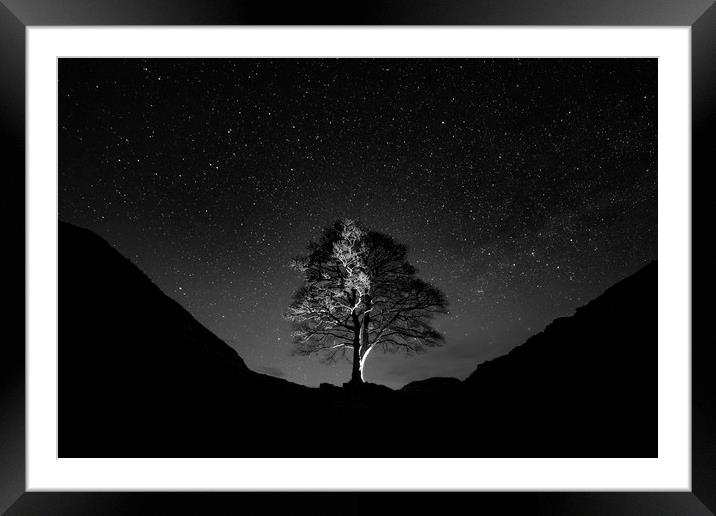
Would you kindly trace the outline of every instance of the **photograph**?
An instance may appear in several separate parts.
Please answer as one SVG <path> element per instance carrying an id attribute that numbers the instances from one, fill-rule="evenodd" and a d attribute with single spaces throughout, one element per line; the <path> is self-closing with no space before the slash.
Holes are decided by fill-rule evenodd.
<path id="1" fill-rule="evenodd" d="M 279 58 L 58 58 L 58 453 L 66 457 L 657 457 L 657 297 L 657 58 Z"/>

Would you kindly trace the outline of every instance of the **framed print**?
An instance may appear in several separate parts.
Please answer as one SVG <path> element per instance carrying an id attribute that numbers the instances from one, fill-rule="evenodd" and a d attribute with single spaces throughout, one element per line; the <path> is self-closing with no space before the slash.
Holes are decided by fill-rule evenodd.
<path id="1" fill-rule="evenodd" d="M 3 402 L 4 506 L 8 514 L 100 512 L 219 512 L 221 504 L 267 503 L 270 511 L 367 511 L 384 503 L 382 491 L 469 491 L 476 503 L 548 514 L 711 513 L 714 509 L 714 429 L 708 345 L 692 336 L 692 177 L 707 177 L 708 153 L 713 117 L 715 8 L 707 2 L 586 8 L 516 3 L 498 8 L 427 2 L 370 3 L 360 14 L 224 3 L 108 6 L 5 2 L 3 13 L 3 125 L 18 189 L 25 185 L 26 342 L 8 340 Z M 406 502 L 428 511 L 444 506 L 444 495 L 420 493 Z M 246 491 L 308 491 L 312 494 L 250 494 Z M 232 491 L 188 495 L 174 491 Z"/>

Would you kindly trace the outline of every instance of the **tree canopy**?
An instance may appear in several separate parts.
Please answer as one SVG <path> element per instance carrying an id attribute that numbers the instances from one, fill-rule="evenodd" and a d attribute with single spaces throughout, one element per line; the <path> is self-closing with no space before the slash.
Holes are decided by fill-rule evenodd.
<path id="1" fill-rule="evenodd" d="M 345 218 L 324 229 L 319 238 L 308 245 L 308 254 L 292 259 L 291 266 L 303 275 L 303 283 L 295 293 L 285 316 L 293 323 L 293 336 L 296 353 L 302 355 L 319 355 L 326 363 L 345 358 L 353 362 L 351 382 L 363 382 L 366 359 L 372 351 L 416 353 L 443 343 L 443 336 L 430 325 L 435 315 L 447 313 L 447 300 L 440 290 L 417 277 L 416 270 L 407 260 L 407 248 L 383 233 L 365 230 L 359 223 Z"/>

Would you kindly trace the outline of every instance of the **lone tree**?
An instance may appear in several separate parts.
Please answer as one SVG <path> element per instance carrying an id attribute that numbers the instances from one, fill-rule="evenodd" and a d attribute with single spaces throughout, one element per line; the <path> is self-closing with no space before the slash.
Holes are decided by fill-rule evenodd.
<path id="1" fill-rule="evenodd" d="M 371 351 L 377 348 L 385 352 L 403 351 L 412 354 L 443 343 L 443 336 L 430 326 L 433 315 L 447 313 L 447 300 L 441 291 L 416 277 L 416 269 L 406 261 L 407 249 L 387 235 L 363 229 L 356 221 L 345 219 L 325 228 L 319 239 L 308 244 L 308 255 L 292 259 L 291 267 L 303 274 L 303 285 L 296 291 L 285 317 L 293 322 L 295 351 L 299 355 L 319 355 L 324 362 L 331 363 L 342 357 L 352 361 L 352 383 L 363 383 L 366 360 Z"/>

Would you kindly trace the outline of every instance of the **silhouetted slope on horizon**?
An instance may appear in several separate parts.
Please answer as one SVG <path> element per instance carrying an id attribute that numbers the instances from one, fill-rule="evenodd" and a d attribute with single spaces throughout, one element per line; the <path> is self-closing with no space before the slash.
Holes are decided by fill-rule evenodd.
<path id="1" fill-rule="evenodd" d="M 613 287 L 570 317 L 559 319 L 507 355 L 480 365 L 468 379 L 432 378 L 409 384 L 398 392 L 376 384 L 353 390 L 326 385 L 313 389 L 250 371 L 234 350 L 207 330 L 177 303 L 166 296 L 140 270 L 94 233 L 61 222 L 59 226 L 59 453 L 61 457 L 224 456 L 533 456 L 656 456 L 657 264 L 652 264 Z"/>
<path id="2" fill-rule="evenodd" d="M 496 418 L 508 422 L 506 437 L 525 439 L 521 446 L 527 449 L 538 444 L 562 450 L 574 448 L 575 453 L 584 447 L 575 436 L 593 436 L 595 449 L 603 449 L 605 454 L 614 441 L 637 442 L 657 456 L 657 307 L 658 291 L 657 262 L 652 262 L 631 276 L 612 286 L 596 299 L 577 309 L 575 315 L 558 319 L 506 355 L 481 364 L 464 382 L 466 389 L 475 396 L 476 403 Z M 560 422 L 555 426 L 546 427 L 547 422 Z"/>
<path id="3" fill-rule="evenodd" d="M 459 388 L 462 383 L 458 378 L 452 377 L 431 377 L 425 379 L 413 381 L 403 386 L 400 390 L 404 392 L 443 392 L 450 389 Z"/>
<path id="4" fill-rule="evenodd" d="M 59 370 L 59 432 L 60 454 L 70 450 L 70 455 L 91 456 L 94 450 L 103 453 L 107 450 L 132 453 L 139 440 L 160 451 L 192 436 L 220 437 L 227 419 L 226 413 L 247 406 L 235 394 L 237 386 L 249 383 L 266 389 L 297 388 L 294 384 L 250 371 L 236 352 L 198 322 L 181 305 L 164 294 L 148 277 L 101 238 L 87 230 L 60 221 L 58 238 L 59 304 L 58 310 Z"/>

